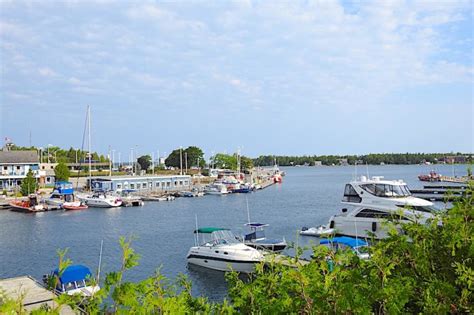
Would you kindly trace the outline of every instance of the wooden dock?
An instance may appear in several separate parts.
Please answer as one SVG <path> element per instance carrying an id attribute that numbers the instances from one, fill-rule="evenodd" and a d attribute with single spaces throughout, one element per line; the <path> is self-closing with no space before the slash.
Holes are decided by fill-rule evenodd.
<path id="1" fill-rule="evenodd" d="M 0 289 L 6 296 L 8 298 L 15 300 L 21 299 L 24 309 L 28 312 L 38 309 L 45 304 L 53 309 L 59 305 L 53 300 L 57 297 L 54 293 L 48 290 L 33 278 L 29 276 L 19 276 L 21 277 L 9 278 L 0 280 Z M 70 315 L 68 314 L 77 314 L 68 306 L 62 306 L 58 314 Z"/>

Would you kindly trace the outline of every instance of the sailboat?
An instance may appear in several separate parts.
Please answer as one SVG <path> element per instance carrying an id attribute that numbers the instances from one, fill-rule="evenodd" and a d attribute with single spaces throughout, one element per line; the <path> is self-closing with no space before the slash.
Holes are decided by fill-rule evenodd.
<path id="1" fill-rule="evenodd" d="M 78 197 L 83 203 L 90 207 L 104 207 L 102 208 L 118 207 L 122 205 L 122 199 L 117 196 L 112 196 L 102 191 L 100 192 L 94 192 L 90 194 L 79 196 Z M 88 185 L 90 190 L 92 190 L 92 162 L 91 139 L 91 121 L 90 106 L 88 106 L 87 114 L 88 136 L 88 163 L 89 172 Z"/>

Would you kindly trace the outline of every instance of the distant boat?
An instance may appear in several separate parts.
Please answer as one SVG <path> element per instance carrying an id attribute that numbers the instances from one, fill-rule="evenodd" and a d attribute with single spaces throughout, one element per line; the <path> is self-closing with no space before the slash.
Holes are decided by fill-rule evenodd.
<path id="1" fill-rule="evenodd" d="M 91 207 L 99 207 L 103 208 L 118 207 L 122 205 L 122 200 L 121 198 L 116 196 L 110 195 L 104 192 L 95 192 L 91 195 L 87 195 L 78 198 L 82 201 L 88 206 Z"/>
<path id="2" fill-rule="evenodd" d="M 12 209 L 11 210 L 13 211 L 29 213 L 33 213 L 47 211 L 48 207 L 44 201 L 42 201 L 38 200 L 38 196 L 36 194 L 33 194 L 29 195 L 27 200 L 15 200 L 10 202 L 9 204 Z"/>
<path id="3" fill-rule="evenodd" d="M 54 190 L 46 201 L 50 205 L 62 208 L 66 210 L 79 210 L 86 209 L 89 207 L 75 197 L 74 192 L 73 186 L 71 182 L 63 181 L 59 181 L 55 183 Z"/>
<path id="4" fill-rule="evenodd" d="M 437 182 L 441 181 L 442 180 L 442 176 L 434 171 L 432 171 L 428 174 L 422 174 L 418 176 L 418 178 L 420 181 Z"/>
<path id="5" fill-rule="evenodd" d="M 228 194 L 228 191 L 226 185 L 221 183 L 215 183 L 209 185 L 204 188 L 204 193 L 210 195 L 219 195 Z"/>
<path id="6" fill-rule="evenodd" d="M 62 272 L 57 268 L 51 272 L 51 274 L 43 276 L 43 282 L 47 285 L 53 284 L 55 292 L 59 294 L 65 294 L 72 295 L 79 294 L 86 297 L 90 297 L 101 289 L 98 285 L 92 285 L 88 282 L 93 278 L 91 272 L 88 267 L 81 265 L 72 265 L 65 268 Z"/>
<path id="7" fill-rule="evenodd" d="M 349 249 L 357 255 L 361 259 L 370 259 L 369 251 L 369 247 L 367 242 L 362 239 L 345 236 L 341 236 L 339 237 L 335 237 L 331 238 L 321 239 L 320 244 L 322 246 L 328 246 L 331 250 L 336 251 L 347 249 Z"/>

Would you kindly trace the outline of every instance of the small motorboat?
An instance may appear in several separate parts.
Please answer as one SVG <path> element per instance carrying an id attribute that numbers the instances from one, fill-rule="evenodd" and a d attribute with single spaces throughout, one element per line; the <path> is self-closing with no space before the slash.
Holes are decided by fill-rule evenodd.
<path id="1" fill-rule="evenodd" d="M 48 207 L 46 203 L 45 202 L 38 199 L 38 195 L 34 194 L 30 194 L 32 195 L 29 195 L 27 200 L 15 200 L 10 202 L 9 204 L 11 208 L 12 211 L 22 212 L 29 213 L 33 213 L 47 211 Z"/>
<path id="2" fill-rule="evenodd" d="M 325 225 L 321 225 L 317 227 L 309 227 L 311 228 L 305 227 L 304 226 L 300 232 L 301 235 L 314 236 L 319 237 L 325 235 L 331 235 L 335 233 L 335 229 L 328 227 Z"/>
<path id="3" fill-rule="evenodd" d="M 326 246 L 335 251 L 349 249 L 353 251 L 360 259 L 370 259 L 369 248 L 368 243 L 362 239 L 345 236 L 338 237 L 321 239 L 320 244 L 322 246 Z"/>
<path id="4" fill-rule="evenodd" d="M 251 273 L 255 271 L 255 265 L 263 260 L 263 256 L 259 251 L 240 242 L 230 230 L 222 228 L 208 227 L 200 228 L 194 231 L 196 235 L 195 246 L 191 247 L 188 253 L 187 258 L 188 263 L 193 264 L 215 270 L 224 271 L 235 271 L 243 273 Z"/>
<path id="5" fill-rule="evenodd" d="M 48 275 L 43 275 L 43 282 L 49 287 L 54 288 L 55 292 L 59 294 L 64 294 L 73 295 L 78 294 L 87 297 L 91 296 L 100 290 L 100 286 L 91 284 L 90 282 L 93 278 L 91 271 L 88 267 L 81 265 L 72 265 L 67 267 L 61 272 L 57 268 Z"/>
<path id="6" fill-rule="evenodd" d="M 221 195 L 228 194 L 229 191 L 228 190 L 226 185 L 221 183 L 215 183 L 210 185 L 209 185 L 204 188 L 204 193 L 208 195 Z"/>
<path id="7" fill-rule="evenodd" d="M 442 177 L 442 176 L 434 171 L 432 171 L 428 174 L 422 174 L 418 176 L 418 178 L 420 181 L 437 182 L 441 181 Z"/>
<path id="8" fill-rule="evenodd" d="M 262 249 L 274 251 L 281 251 L 286 248 L 287 244 L 285 239 L 270 239 L 266 238 L 264 228 L 270 225 L 268 224 L 261 223 L 254 222 L 244 224 L 251 229 L 250 233 L 244 235 L 243 239 L 245 245 L 258 249 Z"/>
<path id="9" fill-rule="evenodd" d="M 64 203 L 62 206 L 63 209 L 68 210 L 83 210 L 88 209 L 88 206 L 79 202 L 79 204 Z"/>
<path id="10" fill-rule="evenodd" d="M 103 208 L 118 207 L 122 205 L 122 200 L 120 197 L 116 196 L 110 195 L 102 191 L 97 191 L 90 195 L 82 197 L 79 197 L 80 200 L 90 207 L 101 207 Z"/>
<path id="11" fill-rule="evenodd" d="M 142 206 L 144 205 L 144 201 L 139 196 L 135 195 L 136 191 L 137 190 L 130 189 L 126 189 L 124 190 L 119 190 L 116 192 L 120 195 L 122 202 L 122 206 L 129 207 Z"/>

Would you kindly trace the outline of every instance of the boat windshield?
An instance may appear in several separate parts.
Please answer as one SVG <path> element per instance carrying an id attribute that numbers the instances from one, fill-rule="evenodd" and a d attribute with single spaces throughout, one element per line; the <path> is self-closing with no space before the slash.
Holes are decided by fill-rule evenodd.
<path id="1" fill-rule="evenodd" d="M 220 230 L 212 233 L 211 236 L 212 239 L 215 244 L 228 244 L 237 243 L 239 242 L 236 238 L 234 234 L 229 230 Z"/>
<path id="2" fill-rule="evenodd" d="M 406 197 L 411 195 L 407 185 L 401 185 L 381 184 L 364 184 L 360 185 L 362 189 L 371 194 L 380 197 Z"/>

